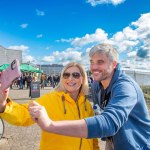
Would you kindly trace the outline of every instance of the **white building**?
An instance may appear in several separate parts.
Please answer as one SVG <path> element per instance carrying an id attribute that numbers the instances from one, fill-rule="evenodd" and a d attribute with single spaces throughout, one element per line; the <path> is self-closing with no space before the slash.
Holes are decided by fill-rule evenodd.
<path id="1" fill-rule="evenodd" d="M 0 47 L 0 65 L 6 64 L 10 64 L 14 59 L 18 59 L 21 64 L 22 62 L 22 51 L 21 50 L 17 50 L 7 49 L 1 46 Z"/>
<path id="2" fill-rule="evenodd" d="M 64 66 L 62 65 L 56 64 L 52 64 L 50 65 L 47 64 L 43 65 L 37 65 L 39 68 L 40 69 L 44 71 L 42 72 L 48 75 L 60 75 L 61 72 Z"/>

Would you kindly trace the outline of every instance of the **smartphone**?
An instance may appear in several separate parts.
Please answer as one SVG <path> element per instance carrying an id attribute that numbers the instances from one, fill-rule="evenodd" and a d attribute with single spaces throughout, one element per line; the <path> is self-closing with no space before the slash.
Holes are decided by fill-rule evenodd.
<path id="1" fill-rule="evenodd" d="M 0 79 L 1 83 L 1 89 L 4 90 L 5 90 L 10 87 L 10 86 L 13 82 L 15 80 L 20 77 L 21 77 L 20 65 L 18 60 L 16 58 L 9 66 L 6 70 L 2 71 Z"/>

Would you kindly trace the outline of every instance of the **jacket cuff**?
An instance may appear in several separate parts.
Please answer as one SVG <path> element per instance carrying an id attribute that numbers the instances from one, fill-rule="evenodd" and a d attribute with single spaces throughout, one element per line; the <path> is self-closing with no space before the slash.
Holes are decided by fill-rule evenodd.
<path id="1" fill-rule="evenodd" d="M 1 118 L 3 115 L 6 115 L 4 114 L 10 111 L 10 108 L 12 108 L 12 100 L 9 98 L 7 98 L 6 103 L 7 101 L 5 109 L 3 113 L 0 113 Z"/>

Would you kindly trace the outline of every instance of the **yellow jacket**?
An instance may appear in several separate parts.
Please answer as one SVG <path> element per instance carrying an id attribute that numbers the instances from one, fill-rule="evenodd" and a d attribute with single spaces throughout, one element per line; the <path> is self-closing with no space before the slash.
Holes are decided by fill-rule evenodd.
<path id="1" fill-rule="evenodd" d="M 36 101 L 40 104 L 44 106 L 49 116 L 52 120 L 76 120 L 88 117 L 93 116 L 93 111 L 89 101 L 85 99 L 84 95 L 80 95 L 77 103 L 67 94 L 63 92 L 60 92 L 54 91 L 52 92 L 44 95 L 37 99 Z M 58 149 L 65 150 L 97 150 L 99 149 L 98 144 L 98 140 L 96 139 L 89 139 L 70 137 L 64 136 L 50 133 L 43 131 L 42 130 L 42 134 L 40 144 L 40 150 L 60 150 Z M 21 126 L 28 126 L 34 123 L 31 118 L 28 112 L 28 104 L 18 104 L 10 100 L 10 102 L 8 102 L 6 107 L 5 112 L 0 114 L 1 117 L 8 122 L 14 125 Z"/>

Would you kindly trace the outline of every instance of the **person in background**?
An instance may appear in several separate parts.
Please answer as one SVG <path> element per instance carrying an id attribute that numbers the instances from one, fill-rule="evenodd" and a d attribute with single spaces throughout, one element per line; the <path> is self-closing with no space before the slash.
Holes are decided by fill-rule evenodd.
<path id="1" fill-rule="evenodd" d="M 32 82 L 37 82 L 38 80 L 36 73 L 34 73 L 32 78 Z"/>
<path id="2" fill-rule="evenodd" d="M 44 89 L 45 85 L 45 83 L 46 77 L 44 73 L 42 73 L 41 78 L 41 88 Z"/>
<path id="3" fill-rule="evenodd" d="M 25 88 L 27 85 L 27 74 L 25 73 L 23 73 L 23 87 Z"/>
<path id="4" fill-rule="evenodd" d="M 20 81 L 20 89 L 23 89 L 23 74 L 21 74 Z"/>
<path id="5" fill-rule="evenodd" d="M 90 103 L 85 96 L 88 94 L 88 88 L 87 77 L 86 73 L 84 69 L 80 64 L 72 62 L 67 65 L 64 68 L 62 72 L 59 84 L 53 91 L 46 94 L 42 96 L 35 101 L 45 108 L 48 114 L 52 119 L 56 121 L 61 120 L 77 120 L 93 116 L 93 110 Z M 42 133 L 40 145 L 40 150 L 60 150 L 58 149 L 65 150 L 99 150 L 98 143 L 98 139 L 90 139 L 71 137 L 64 136 L 46 132 L 42 130 Z M 28 109 L 28 104 L 19 104 L 11 100 L 8 96 L 9 91 L 8 89 L 5 91 L 0 91 L 0 117 L 2 118 L 11 124 L 19 126 L 29 126 L 35 123 L 30 116 Z"/>
<path id="6" fill-rule="evenodd" d="M 52 117 L 48 116 L 44 108 L 34 101 L 29 107 L 30 115 L 32 116 L 33 120 L 35 120 L 42 129 L 48 132 L 62 135 L 78 137 L 91 139 L 92 138 L 98 138 L 96 137 L 104 138 L 107 142 L 106 148 L 110 150 L 150 150 L 150 120 L 148 110 L 144 96 L 142 91 L 138 84 L 130 77 L 125 74 L 122 70 L 118 62 L 118 54 L 116 50 L 112 45 L 106 44 L 100 44 L 95 46 L 91 49 L 89 53 L 90 57 L 90 63 L 91 71 L 93 75 L 95 81 L 93 87 L 93 95 L 94 103 L 99 106 L 99 115 L 92 117 L 74 121 L 55 121 Z"/>
<path id="7" fill-rule="evenodd" d="M 32 77 L 30 72 L 29 75 L 27 77 L 27 90 L 29 88 L 30 90 L 31 87 Z"/>

